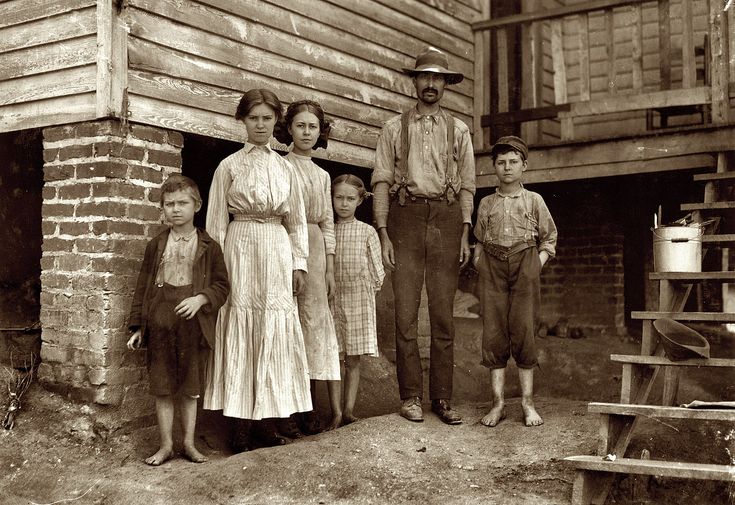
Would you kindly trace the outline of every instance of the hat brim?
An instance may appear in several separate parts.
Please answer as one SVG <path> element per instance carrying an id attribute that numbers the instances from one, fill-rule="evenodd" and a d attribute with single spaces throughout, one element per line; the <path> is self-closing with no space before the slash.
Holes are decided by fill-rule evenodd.
<path id="1" fill-rule="evenodd" d="M 402 68 L 402 71 L 409 76 L 414 77 L 420 73 L 424 72 L 441 74 L 444 75 L 447 84 L 457 84 L 463 81 L 464 75 L 460 73 L 447 71 L 448 70 L 437 67 L 430 67 L 428 68 L 419 69 L 413 68 Z"/>

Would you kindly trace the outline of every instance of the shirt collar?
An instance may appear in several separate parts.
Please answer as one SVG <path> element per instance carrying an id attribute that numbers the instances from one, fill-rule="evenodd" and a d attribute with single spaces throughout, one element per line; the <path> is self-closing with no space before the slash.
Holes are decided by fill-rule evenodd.
<path id="1" fill-rule="evenodd" d="M 499 187 L 496 188 L 496 191 L 497 195 L 503 198 L 517 198 L 521 196 L 525 188 L 524 188 L 522 184 L 521 184 L 519 189 L 515 192 L 510 194 L 502 193 Z"/>
<path id="2" fill-rule="evenodd" d="M 435 124 L 438 123 L 441 113 L 441 108 L 436 112 L 432 114 L 420 114 L 415 106 L 412 110 L 413 114 L 413 120 L 417 122 L 422 119 L 426 117 L 431 119 Z"/>
<path id="3" fill-rule="evenodd" d="M 245 152 L 250 153 L 255 150 L 268 152 L 272 151 L 272 150 L 269 144 L 266 144 L 262 146 L 255 145 L 250 143 L 246 141 L 244 146 Z"/>
<path id="4" fill-rule="evenodd" d="M 171 228 L 171 238 L 176 242 L 182 241 L 184 242 L 188 242 L 196 236 L 197 230 L 195 227 L 190 233 L 186 234 L 180 234 L 175 231 Z"/>

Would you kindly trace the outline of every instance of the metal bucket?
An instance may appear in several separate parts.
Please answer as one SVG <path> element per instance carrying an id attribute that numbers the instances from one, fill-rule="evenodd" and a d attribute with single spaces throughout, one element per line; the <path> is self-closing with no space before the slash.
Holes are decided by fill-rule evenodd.
<path id="1" fill-rule="evenodd" d="M 653 242 L 654 272 L 701 272 L 702 256 L 702 239 L 703 229 L 699 226 L 665 226 L 653 228 Z"/>

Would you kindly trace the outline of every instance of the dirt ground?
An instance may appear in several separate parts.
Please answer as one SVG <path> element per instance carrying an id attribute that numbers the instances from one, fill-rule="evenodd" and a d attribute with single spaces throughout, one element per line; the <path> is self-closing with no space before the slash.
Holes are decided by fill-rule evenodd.
<path id="1" fill-rule="evenodd" d="M 473 392 L 483 401 L 474 401 L 470 394 L 473 382 L 459 381 L 467 391 L 459 391 L 461 400 L 453 402 L 466 421 L 461 426 L 446 426 L 428 412 L 424 424 L 412 424 L 395 414 L 398 404 L 392 368 L 387 360 L 374 360 L 365 371 L 360 394 L 362 422 L 285 445 L 233 455 L 227 447 L 227 425 L 217 413 L 200 413 L 198 445 L 211 461 L 197 465 L 179 457 L 155 469 L 141 462 L 157 448 L 156 426 L 127 426 L 109 431 L 109 414 L 100 407 L 72 403 L 35 385 L 28 391 L 14 430 L 0 430 L 0 503 L 15 504 L 284 504 L 373 504 L 392 503 L 457 504 L 569 504 L 574 471 L 561 460 L 566 456 L 595 453 L 599 418 L 586 412 L 586 401 L 612 401 L 619 392 L 620 371 L 606 359 L 610 353 L 633 352 L 635 344 L 622 338 L 598 336 L 576 341 L 549 337 L 541 342 L 544 359 L 537 375 L 538 391 L 537 405 L 546 423 L 537 429 L 523 426 L 518 398 L 511 398 L 508 418 L 493 430 L 478 423 L 490 406 L 486 390 Z M 729 448 L 735 448 L 733 427 L 720 424 L 645 420 L 637 431 L 628 454 L 635 455 L 648 448 L 652 458 L 727 464 L 730 460 Z M 727 485 L 653 478 L 646 481 L 628 478 L 617 481 L 607 503 L 726 504 L 730 501 Z M 713 377 L 712 373 L 695 370 L 682 379 L 680 401 L 699 399 L 735 399 L 733 375 Z M 713 356 L 723 356 L 729 352 L 720 339 L 713 340 Z M 477 321 L 469 320 L 458 325 L 460 332 L 476 332 Z M 513 374 L 509 371 L 509 390 L 514 391 Z"/>

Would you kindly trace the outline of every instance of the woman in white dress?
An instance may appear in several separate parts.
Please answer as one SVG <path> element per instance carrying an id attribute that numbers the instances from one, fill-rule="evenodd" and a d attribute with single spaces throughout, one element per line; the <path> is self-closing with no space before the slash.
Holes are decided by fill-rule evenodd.
<path id="1" fill-rule="evenodd" d="M 243 148 L 222 161 L 215 172 L 210 190 L 206 226 L 207 232 L 222 246 L 231 284 L 230 297 L 218 315 L 215 344 L 208 367 L 204 401 L 204 409 L 221 410 L 225 416 L 246 420 L 263 420 L 255 425 L 264 446 L 285 443 L 275 430 L 274 418 L 285 418 L 294 413 L 312 410 L 305 348 L 294 297 L 304 287 L 307 269 L 308 239 L 303 201 L 292 165 L 268 147 L 274 126 L 282 117 L 282 106 L 275 94 L 266 89 L 252 89 L 245 93 L 238 106 L 235 118 L 245 123 L 247 140 Z M 235 450 L 246 450 L 248 443 L 237 436 Z M 239 432 L 245 423 L 237 423 Z"/>
<path id="2" fill-rule="evenodd" d="M 331 179 L 329 174 L 312 161 L 312 154 L 314 149 L 327 147 L 330 126 L 319 103 L 311 100 L 300 100 L 290 104 L 285 115 L 285 127 L 277 128 L 275 135 L 278 140 L 286 145 L 293 144 L 287 157 L 294 167 L 304 202 L 308 227 L 309 240 L 308 275 L 306 285 L 298 297 L 298 308 L 307 356 L 312 392 L 312 402 L 314 402 L 316 381 L 327 383 L 333 420 L 325 428 L 329 430 L 339 427 L 342 421 L 339 345 L 329 306 L 329 297 L 334 291 L 334 264 L 335 244 L 333 212 L 331 202 Z M 307 433 L 314 433 L 320 430 L 317 416 L 313 412 L 306 415 L 303 427 Z"/>

